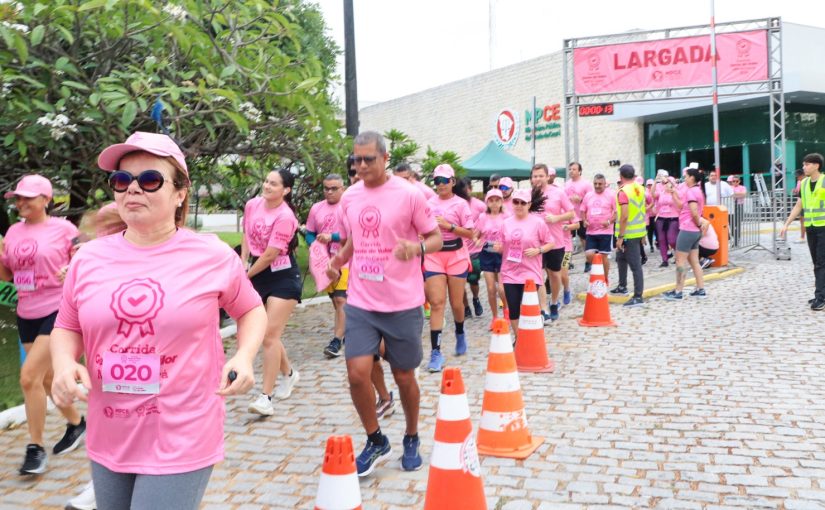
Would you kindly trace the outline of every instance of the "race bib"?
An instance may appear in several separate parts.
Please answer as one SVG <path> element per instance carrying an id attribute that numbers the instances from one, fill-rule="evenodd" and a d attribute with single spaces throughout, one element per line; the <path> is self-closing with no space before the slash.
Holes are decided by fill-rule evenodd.
<path id="1" fill-rule="evenodd" d="M 359 263 L 357 270 L 358 277 L 365 280 L 380 282 L 384 280 L 384 266 L 382 262 L 374 259 L 361 259 Z"/>
<path id="2" fill-rule="evenodd" d="M 36 290 L 35 279 L 35 271 L 30 269 L 28 270 L 19 270 L 14 272 L 14 284 L 18 291 L 32 291 Z"/>
<path id="3" fill-rule="evenodd" d="M 160 379 L 160 356 L 156 354 L 134 354 L 106 352 L 103 356 L 102 390 L 108 392 L 145 395 L 159 393 Z"/>
<path id="4" fill-rule="evenodd" d="M 291 268 L 291 263 L 289 255 L 280 255 L 271 263 L 270 268 L 272 272 L 275 272 Z"/>
<path id="5" fill-rule="evenodd" d="M 512 242 L 508 250 L 507 260 L 516 263 L 520 263 L 522 260 L 523 254 L 521 242 Z"/>

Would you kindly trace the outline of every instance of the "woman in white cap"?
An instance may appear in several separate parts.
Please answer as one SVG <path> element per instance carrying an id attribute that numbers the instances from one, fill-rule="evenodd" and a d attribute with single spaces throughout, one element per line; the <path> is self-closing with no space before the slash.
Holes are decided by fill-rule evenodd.
<path id="1" fill-rule="evenodd" d="M 39 175 L 27 175 L 20 180 L 15 190 L 6 193 L 5 198 L 14 198 L 17 211 L 22 220 L 10 227 L 4 240 L 0 262 L 0 278 L 13 281 L 18 293 L 18 302 L 16 310 L 19 336 L 27 357 L 21 368 L 20 382 L 24 398 L 30 440 L 20 474 L 31 475 L 45 472 L 47 461 L 43 438 L 47 406 L 46 398 L 51 389 L 52 367 L 49 345 L 61 298 L 64 272 L 69 262 L 79 234 L 78 229 L 67 220 L 49 216 L 48 206 L 52 198 L 52 185 L 48 179 Z M 58 407 L 68 422 L 64 437 L 53 447 L 53 454 L 58 455 L 70 452 L 78 446 L 85 432 L 86 422 L 70 402 Z"/>
<path id="2" fill-rule="evenodd" d="M 55 373 L 52 394 L 57 405 L 69 405 L 75 398 L 88 401 L 87 453 L 90 458 L 97 506 L 100 510 L 130 508 L 198 509 L 214 465 L 223 460 L 224 396 L 246 393 L 254 384 L 253 363 L 266 327 L 266 314 L 237 254 L 214 235 L 202 235 L 184 228 L 189 184 L 187 165 L 179 147 L 167 135 L 136 132 L 123 143 L 110 146 L 101 153 L 97 165 L 109 173 L 109 182 L 126 231 L 87 242 L 74 257 L 67 273 L 51 345 Z M 237 354 L 226 362 L 217 317 L 219 307 L 237 320 Z M 82 353 L 89 362 L 88 369 L 76 361 Z M 78 388 L 78 380 L 88 389 L 88 396 Z"/>

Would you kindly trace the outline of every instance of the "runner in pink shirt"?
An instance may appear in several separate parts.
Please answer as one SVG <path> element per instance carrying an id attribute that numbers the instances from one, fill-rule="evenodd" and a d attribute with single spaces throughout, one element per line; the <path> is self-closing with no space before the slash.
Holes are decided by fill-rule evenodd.
<path id="1" fill-rule="evenodd" d="M 119 211 L 128 228 L 123 233 L 89 241 L 77 252 L 67 274 L 51 347 L 55 371 L 52 394 L 56 404 L 67 405 L 75 398 L 88 401 L 89 418 L 87 445 L 98 508 L 198 508 L 214 465 L 223 459 L 224 396 L 245 394 L 254 384 L 253 362 L 266 326 L 266 314 L 235 252 L 213 235 L 199 235 L 184 228 L 187 205 L 188 172 L 182 152 L 167 135 L 136 132 L 123 144 L 111 145 L 100 154 L 98 165 L 111 173 L 109 179 Z M 217 315 L 220 306 L 238 321 L 238 352 L 225 362 Z M 88 369 L 75 361 L 82 353 L 88 362 Z M 88 397 L 78 387 L 79 380 L 88 391 Z"/>
<path id="2" fill-rule="evenodd" d="M 465 354 L 467 349 L 467 342 L 464 330 L 464 288 L 471 266 L 469 255 L 462 239 L 471 237 L 474 224 L 465 188 L 456 181 L 454 170 L 449 164 L 441 164 L 434 169 L 433 176 L 438 196 L 430 199 L 428 203 L 441 231 L 443 246 L 438 252 L 425 254 L 424 263 L 425 292 L 431 307 L 430 327 L 431 357 L 427 368 L 431 372 L 440 372 L 444 363 L 444 357 L 441 351 L 441 339 L 446 303 L 448 295 L 454 319 L 456 343 L 455 351 L 456 357 Z"/>
<path id="3" fill-rule="evenodd" d="M 658 181 L 654 187 L 654 206 L 656 210 L 656 216 L 655 220 L 656 228 L 656 235 L 662 261 L 659 267 L 668 267 L 669 263 L 668 251 L 674 249 L 678 235 L 678 211 L 674 205 L 673 196 L 669 189 L 677 189 L 677 185 L 674 178 L 668 176 L 666 171 L 660 170 L 657 177 Z"/>
<path id="4" fill-rule="evenodd" d="M 594 190 L 593 184 L 582 177 L 582 165 L 578 162 L 573 162 L 568 165 L 568 175 L 569 179 L 565 184 L 565 192 L 572 203 L 577 217 L 581 218 L 581 211 L 580 207 L 583 200 L 586 195 Z M 586 244 L 586 230 L 582 224 L 573 234 L 579 238 L 579 249 Z"/>
<path id="5" fill-rule="evenodd" d="M 480 290 L 479 283 L 481 277 L 480 258 L 481 246 L 476 244 L 472 238 L 464 238 L 463 240 L 465 247 L 470 255 L 471 269 L 467 279 L 472 295 L 473 311 L 470 310 L 469 303 L 466 292 L 463 299 L 465 311 L 465 318 L 471 318 L 474 311 L 476 317 L 480 317 L 483 313 L 483 309 L 479 297 Z M 472 191 L 472 181 L 468 178 L 464 177 L 459 180 L 459 184 L 464 188 L 465 193 L 469 198 L 469 202 L 473 223 L 476 225 L 481 214 L 485 213 L 487 209 L 485 202 L 478 199 L 471 195 Z"/>
<path id="6" fill-rule="evenodd" d="M 406 425 L 401 462 L 402 470 L 415 471 L 424 464 L 419 452 L 418 421 L 420 393 L 414 372 L 423 358 L 422 341 L 424 289 L 421 268 L 421 257 L 427 253 L 439 251 L 442 244 L 439 228 L 424 197 L 401 179 L 387 174 L 385 169 L 389 158 L 382 135 L 368 130 L 357 135 L 354 141 L 353 157 L 360 181 L 343 195 L 341 208 L 348 239 L 341 251 L 331 259 L 328 276 L 337 277 L 341 266 L 350 260 L 351 275 L 348 292 L 345 353 L 351 397 L 367 435 L 366 445 L 355 461 L 359 476 L 368 476 L 378 463 L 392 456 L 391 443 L 379 428 L 370 376 L 382 337 L 386 346 L 385 355 L 391 366 L 405 413 Z"/>
<path id="7" fill-rule="evenodd" d="M 498 309 L 497 296 L 506 305 L 506 299 L 499 275 L 502 261 L 501 254 L 493 252 L 494 243 L 503 241 L 502 235 L 504 222 L 507 217 L 502 209 L 502 194 L 499 189 L 495 188 L 489 190 L 486 195 L 487 210 L 479 218 L 475 225 L 474 234 L 474 243 L 481 248 L 479 258 L 480 268 L 484 275 L 487 291 L 488 301 L 492 315 L 492 319 L 488 329 L 492 330 L 493 323 L 498 316 Z M 508 315 L 505 308 L 505 317 Z"/>
<path id="8" fill-rule="evenodd" d="M 2 253 L 0 257 L 0 279 L 13 281 L 17 290 L 18 300 L 16 309 L 19 337 L 27 356 L 21 368 L 20 381 L 23 394 L 30 441 L 26 448 L 25 459 L 19 472 L 22 476 L 45 473 L 47 461 L 43 438 L 46 417 L 48 386 L 52 373 L 50 349 L 51 336 L 62 294 L 63 278 L 79 233 L 75 226 L 64 219 L 51 217 L 46 210 L 52 198 L 52 185 L 48 179 L 39 175 L 27 175 L 20 180 L 14 190 L 6 193 L 5 198 L 14 198 L 14 204 L 22 221 L 11 226 L 2 242 Z M 68 422 L 64 437 L 54 446 L 53 453 L 59 455 L 70 452 L 77 447 L 85 433 L 86 423 L 75 407 L 69 403 L 59 409 Z"/>
<path id="9" fill-rule="evenodd" d="M 525 284 L 528 279 L 539 282 L 543 279 L 542 255 L 555 247 L 555 245 L 546 223 L 539 214 L 530 214 L 540 212 L 545 198 L 538 188 L 532 190 L 520 189 L 513 193 L 514 214 L 506 219 L 502 233 L 502 241 L 494 243 L 493 251 L 502 254 L 501 279 L 503 283 L 512 330 L 517 332 L 520 315 L 520 309 Z"/>
<path id="10" fill-rule="evenodd" d="M 679 210 L 679 234 L 676 244 L 676 286 L 674 290 L 665 293 L 664 298 L 670 300 L 682 300 L 687 270 L 687 263 L 691 265 L 696 281 L 696 289 L 688 295 L 692 297 L 705 298 L 706 294 L 703 283 L 703 273 L 699 259 L 699 243 L 704 232 L 708 227 L 702 223 L 702 214 L 705 202 L 703 177 L 703 173 L 699 169 L 688 168 L 685 175 L 685 189 L 680 192 L 671 190 L 675 207 Z"/>
<path id="11" fill-rule="evenodd" d="M 506 215 L 510 215 L 513 213 L 512 202 L 512 195 L 515 189 L 515 185 L 510 177 L 502 177 L 499 182 L 498 188 L 502 193 L 502 210 Z"/>
<path id="12" fill-rule="evenodd" d="M 245 206 L 243 223 L 244 235 L 242 245 L 241 259 L 246 263 L 250 260 L 247 274 L 266 307 L 268 319 L 268 326 L 263 342 L 263 369 L 262 392 L 247 405 L 250 412 L 266 416 L 274 414 L 272 403 L 273 388 L 275 398 L 282 400 L 288 398 L 300 377 L 298 372 L 289 361 L 285 347 L 281 339 L 288 320 L 296 305 L 300 302 L 303 288 L 301 275 L 294 253 L 298 240 L 296 236 L 298 223 L 291 200 L 294 183 L 294 175 L 286 169 L 269 172 L 263 184 L 261 196 L 249 200 Z M 276 389 L 276 376 L 279 380 Z"/>
<path id="13" fill-rule="evenodd" d="M 602 261 L 605 278 L 609 275 L 609 255 L 612 251 L 615 220 L 617 216 L 616 192 L 606 186 L 606 180 L 604 174 L 596 174 L 593 181 L 594 191 L 585 196 L 581 206 L 582 221 L 586 229 L 587 235 L 585 246 L 586 263 L 590 266 L 596 253 L 602 254 Z"/>

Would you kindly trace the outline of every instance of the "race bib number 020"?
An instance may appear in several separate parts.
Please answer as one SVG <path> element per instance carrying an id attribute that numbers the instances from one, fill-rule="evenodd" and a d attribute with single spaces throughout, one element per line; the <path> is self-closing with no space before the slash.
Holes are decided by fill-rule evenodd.
<path id="1" fill-rule="evenodd" d="M 103 372 L 102 377 L 103 383 L 102 387 L 104 392 L 110 392 L 142 395 L 159 393 L 160 379 L 160 356 L 156 354 L 131 354 L 106 352 L 103 357 Z"/>

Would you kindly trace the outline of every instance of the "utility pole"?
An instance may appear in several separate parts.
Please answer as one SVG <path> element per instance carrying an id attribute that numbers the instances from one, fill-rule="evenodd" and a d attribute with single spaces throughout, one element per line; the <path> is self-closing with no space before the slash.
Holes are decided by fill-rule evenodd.
<path id="1" fill-rule="evenodd" d="M 345 85 L 346 131 L 347 135 L 353 137 L 357 135 L 359 131 L 357 81 L 355 49 L 354 17 L 352 0 L 344 0 L 344 6 L 345 51 Z"/>

